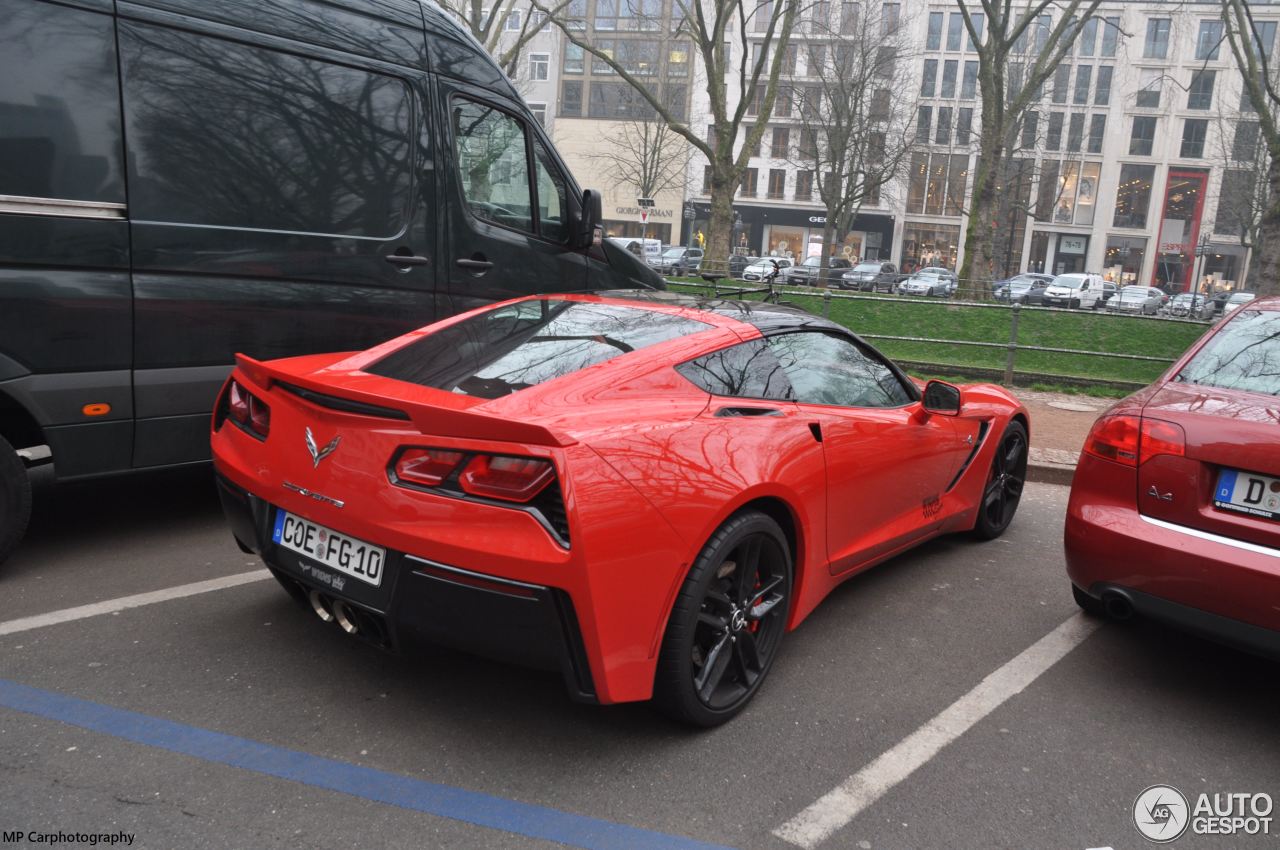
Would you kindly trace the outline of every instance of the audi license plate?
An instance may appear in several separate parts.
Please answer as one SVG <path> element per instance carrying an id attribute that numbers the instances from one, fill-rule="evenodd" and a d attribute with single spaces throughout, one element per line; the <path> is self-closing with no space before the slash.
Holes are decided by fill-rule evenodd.
<path id="1" fill-rule="evenodd" d="M 1280 519 L 1280 479 L 1264 475 L 1224 468 L 1220 473 L 1214 497 L 1214 505 L 1219 508 L 1271 519 Z"/>
<path id="2" fill-rule="evenodd" d="M 278 509 L 273 532 L 273 541 L 283 547 L 307 556 L 325 566 L 377 587 L 381 581 L 385 559 L 385 550 Z"/>

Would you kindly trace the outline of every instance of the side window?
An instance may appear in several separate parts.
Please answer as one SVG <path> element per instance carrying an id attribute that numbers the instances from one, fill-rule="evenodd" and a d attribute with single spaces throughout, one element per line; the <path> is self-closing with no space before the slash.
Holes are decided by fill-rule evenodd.
<path id="1" fill-rule="evenodd" d="M 528 232 L 533 232 L 531 187 L 528 170 L 527 142 L 523 124 L 516 118 L 493 107 L 462 98 L 455 98 L 452 107 L 452 119 L 457 167 L 465 201 L 475 218 Z"/>
<path id="2" fill-rule="evenodd" d="M 768 338 L 768 345 L 793 385 L 796 400 L 805 403 L 850 407 L 888 408 L 909 404 L 913 397 L 887 364 L 847 339 L 821 332 L 796 332 Z"/>
<path id="3" fill-rule="evenodd" d="M 406 83 L 394 77 L 176 29 L 162 28 L 122 20 L 119 26 L 132 216 L 151 221 L 335 235 L 391 237 L 402 229 L 410 208 L 413 104 Z"/>
<path id="4" fill-rule="evenodd" d="M 729 347 L 681 364 L 675 368 L 686 378 L 712 395 L 781 400 L 792 400 L 794 395 L 790 381 L 776 358 L 764 341 L 758 339 Z"/>
<path id="5" fill-rule="evenodd" d="M 110 15 L 51 4 L 0 0 L 0 125 L 0 195 L 124 204 L 125 200 L 118 101 L 114 23 Z"/>
<path id="6" fill-rule="evenodd" d="M 565 242 L 568 236 L 566 220 L 567 200 L 567 188 L 565 180 L 540 140 L 535 139 L 535 167 L 536 171 L 540 234 L 547 239 L 558 242 Z"/>

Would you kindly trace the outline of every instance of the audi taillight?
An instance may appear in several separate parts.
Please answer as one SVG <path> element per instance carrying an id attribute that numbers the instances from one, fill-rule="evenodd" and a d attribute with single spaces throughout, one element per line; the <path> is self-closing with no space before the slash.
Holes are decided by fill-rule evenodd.
<path id="1" fill-rule="evenodd" d="M 437 486 L 447 479 L 464 457 L 463 452 L 426 448 L 410 448 L 401 452 L 394 465 L 394 474 L 399 481 L 429 487 Z"/>
<path id="2" fill-rule="evenodd" d="M 554 477 L 554 468 L 550 462 L 540 459 L 487 455 L 481 454 L 473 457 L 461 474 L 460 481 L 463 491 L 475 496 L 517 502 L 527 502 L 537 495 Z"/>
<path id="3" fill-rule="evenodd" d="M 1084 451 L 1097 457 L 1131 467 L 1136 467 L 1159 455 L 1183 456 L 1185 452 L 1185 433 L 1179 425 L 1161 420 L 1128 415 L 1102 416 L 1094 424 L 1085 442 Z"/>
<path id="4" fill-rule="evenodd" d="M 241 429 L 261 440 L 265 440 L 269 432 L 270 424 L 270 407 L 238 383 L 232 380 L 229 384 L 225 400 L 225 418 L 230 420 Z"/>

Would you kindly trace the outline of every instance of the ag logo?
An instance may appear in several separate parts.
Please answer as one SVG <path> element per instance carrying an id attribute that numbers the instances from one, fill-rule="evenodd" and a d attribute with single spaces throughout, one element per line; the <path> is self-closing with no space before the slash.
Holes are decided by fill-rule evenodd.
<path id="1" fill-rule="evenodd" d="M 1163 785 L 1154 785 L 1143 791 L 1135 801 L 1133 813 L 1136 828 L 1144 838 L 1156 843 L 1168 843 L 1180 837 L 1188 827 L 1190 814 L 1187 800 L 1183 794 L 1171 786 Z"/>

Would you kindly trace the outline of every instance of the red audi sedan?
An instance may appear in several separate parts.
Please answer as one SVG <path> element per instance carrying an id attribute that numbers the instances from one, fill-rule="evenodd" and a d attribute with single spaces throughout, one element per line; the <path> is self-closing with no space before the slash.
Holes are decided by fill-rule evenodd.
<path id="1" fill-rule="evenodd" d="M 392 650 L 430 641 L 562 673 L 573 696 L 602 703 L 650 699 L 684 722 L 711 726 L 734 716 L 761 687 L 783 639 L 835 586 L 860 571 L 939 534 L 963 531 L 991 539 L 1006 530 L 1018 505 L 1027 464 L 1028 418 L 1019 403 L 997 386 L 918 385 L 847 329 L 789 307 L 701 300 L 664 293 L 606 295 L 537 297 L 495 305 L 437 323 L 368 351 L 258 362 L 242 357 L 221 395 L 213 422 L 212 444 L 222 503 L 241 547 L 260 554 L 285 589 L 321 619 Z"/>
<path id="2" fill-rule="evenodd" d="M 1280 655 L 1280 297 L 1251 302 L 1202 338 L 1153 385 L 1117 403 L 1098 419 L 1087 438 L 1072 485 L 1065 528 L 1066 566 L 1077 602 L 1086 610 L 1123 618 L 1135 613 L 1160 619 L 1213 638 Z"/>

